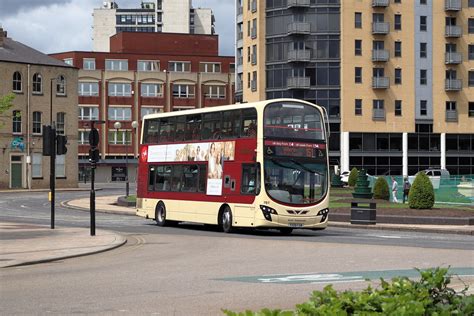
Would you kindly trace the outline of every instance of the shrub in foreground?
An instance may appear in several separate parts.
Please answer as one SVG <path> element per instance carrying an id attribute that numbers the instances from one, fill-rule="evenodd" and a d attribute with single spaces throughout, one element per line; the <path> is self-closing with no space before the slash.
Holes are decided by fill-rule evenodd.
<path id="1" fill-rule="evenodd" d="M 354 187 L 356 183 L 358 176 L 359 171 L 358 173 L 357 167 L 356 169 L 355 167 L 351 169 L 348 179 L 348 184 L 350 187 Z"/>
<path id="2" fill-rule="evenodd" d="M 378 177 L 374 185 L 374 193 L 373 197 L 376 199 L 381 199 L 386 200 L 388 201 L 390 199 L 389 186 L 385 178 L 383 177 Z"/>
<path id="3" fill-rule="evenodd" d="M 395 278 L 390 282 L 381 279 L 381 285 L 375 289 L 370 286 L 360 292 L 349 291 L 339 292 L 335 291 L 331 285 L 326 286 L 323 291 L 314 291 L 307 302 L 297 305 L 295 311 L 287 311 L 264 309 L 259 312 L 248 311 L 240 313 L 224 310 L 225 314 L 229 316 L 275 316 L 308 315 L 322 316 L 329 315 L 474 315 L 474 295 L 467 295 L 468 286 L 458 292 L 448 286 L 452 277 L 447 274 L 448 268 L 437 268 L 423 271 L 419 271 L 422 279 L 415 281 L 402 277 Z"/>
<path id="4" fill-rule="evenodd" d="M 433 207 L 435 199 L 433 186 L 428 176 L 423 172 L 419 172 L 416 177 L 410 189 L 409 194 L 409 207 L 413 209 L 430 209 Z"/>

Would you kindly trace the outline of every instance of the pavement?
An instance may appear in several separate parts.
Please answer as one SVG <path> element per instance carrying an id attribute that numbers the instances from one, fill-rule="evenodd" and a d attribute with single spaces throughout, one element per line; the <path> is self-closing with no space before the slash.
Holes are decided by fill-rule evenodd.
<path id="1" fill-rule="evenodd" d="M 0 222 L 0 268 L 34 264 L 93 254 L 113 249 L 126 244 L 126 237 L 111 231 L 97 230 L 95 236 L 90 236 L 90 230 L 82 228 L 58 228 L 52 229 L 48 226 L 29 224 Z M 340 222 L 330 221 L 329 227 L 345 227 L 367 229 L 410 231 L 433 233 L 438 233 L 474 235 L 474 225 L 418 225 L 396 224 L 354 225 L 347 222 Z M 118 195 L 96 197 L 96 211 L 115 214 L 135 216 L 135 208 L 116 205 Z M 60 203 L 65 207 L 75 210 L 89 211 L 90 198 L 81 198 Z"/>

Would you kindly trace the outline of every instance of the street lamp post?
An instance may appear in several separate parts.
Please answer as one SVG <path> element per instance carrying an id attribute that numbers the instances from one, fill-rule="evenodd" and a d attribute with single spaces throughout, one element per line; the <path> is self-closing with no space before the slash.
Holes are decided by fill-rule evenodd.
<path id="1" fill-rule="evenodd" d="M 115 140 L 115 144 L 119 143 L 118 142 L 119 130 L 122 126 L 120 122 L 115 122 L 114 125 L 113 125 L 116 130 Z M 126 194 L 128 191 L 127 186 L 126 188 Z M 128 194 L 127 195 L 128 197 Z"/>
<path id="2" fill-rule="evenodd" d="M 50 81 L 50 121 L 52 138 L 51 141 L 51 146 L 50 153 L 51 151 L 50 162 L 50 191 L 51 213 L 51 229 L 55 229 L 55 176 L 56 178 L 55 171 L 56 149 L 56 131 L 55 124 L 53 120 L 53 81 L 57 82 L 57 78 L 51 78 Z"/>
<path id="3" fill-rule="evenodd" d="M 128 162 L 128 142 L 126 142 L 127 146 L 126 147 L 126 186 L 126 195 L 128 198 L 129 192 L 129 181 Z M 133 141 L 133 132 L 138 126 L 138 122 L 136 121 L 132 121 L 131 125 L 132 129 L 131 141 L 132 147 L 132 152 L 134 153 Z M 133 157 L 134 155 L 133 153 Z"/>

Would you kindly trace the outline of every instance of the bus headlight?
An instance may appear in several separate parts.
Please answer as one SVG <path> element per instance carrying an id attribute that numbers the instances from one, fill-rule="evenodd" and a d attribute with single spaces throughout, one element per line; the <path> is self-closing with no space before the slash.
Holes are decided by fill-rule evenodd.
<path id="1" fill-rule="evenodd" d="M 325 221 L 326 221 L 326 220 L 328 216 L 329 210 L 330 209 L 326 208 L 321 210 L 317 213 L 317 216 L 322 216 L 320 221 L 321 223 Z"/>
<path id="2" fill-rule="evenodd" d="M 275 209 L 269 207 L 264 205 L 260 205 L 260 209 L 261 209 L 264 216 L 266 220 L 271 221 L 272 221 L 271 214 L 278 215 L 278 214 Z"/>

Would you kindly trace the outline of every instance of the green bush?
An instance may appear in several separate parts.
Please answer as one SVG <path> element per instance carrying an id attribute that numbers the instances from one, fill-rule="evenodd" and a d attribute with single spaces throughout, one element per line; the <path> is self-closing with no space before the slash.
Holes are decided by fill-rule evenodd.
<path id="1" fill-rule="evenodd" d="M 381 279 L 381 285 L 375 289 L 370 286 L 360 292 L 356 292 L 349 290 L 340 293 L 334 290 L 331 285 L 326 286 L 323 291 L 314 291 L 307 302 L 297 305 L 295 311 L 287 311 L 264 309 L 259 312 L 248 311 L 240 313 L 224 310 L 225 314 L 229 316 L 261 316 L 322 315 L 474 315 L 474 295 L 467 295 L 468 287 L 458 292 L 448 287 L 451 277 L 447 274 L 448 268 L 438 268 L 420 271 L 421 279 L 416 281 L 411 280 L 406 277 L 400 277 L 392 279 L 391 283 Z"/>
<path id="2" fill-rule="evenodd" d="M 410 189 L 409 194 L 409 207 L 413 209 L 430 209 L 433 207 L 435 199 L 433 186 L 428 176 L 424 172 L 419 172 L 416 177 Z"/>
<path id="3" fill-rule="evenodd" d="M 354 187 L 356 183 L 358 175 L 359 172 L 358 172 L 357 168 L 354 167 L 350 172 L 348 179 L 348 184 L 350 187 Z"/>
<path id="4" fill-rule="evenodd" d="M 390 197 L 389 186 L 385 178 L 383 177 L 378 177 L 374 185 L 374 191 L 373 189 L 374 195 L 372 196 L 376 199 L 381 199 L 389 201 Z"/>

